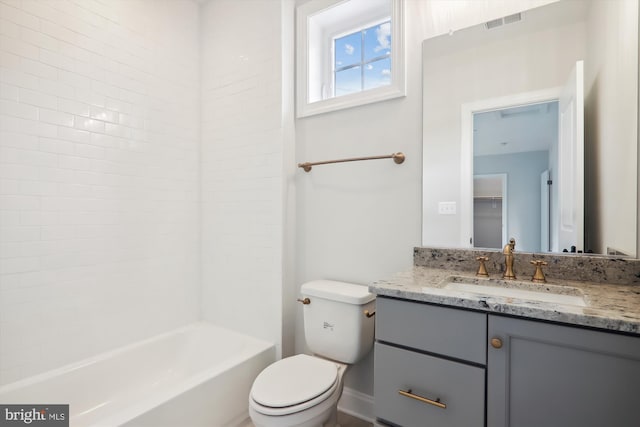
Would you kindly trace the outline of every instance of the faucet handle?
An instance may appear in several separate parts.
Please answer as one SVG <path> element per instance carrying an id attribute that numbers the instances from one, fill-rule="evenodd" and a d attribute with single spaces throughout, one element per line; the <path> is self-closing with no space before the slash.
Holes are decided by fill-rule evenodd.
<path id="1" fill-rule="evenodd" d="M 476 276 L 486 277 L 490 277 L 486 269 L 485 262 L 489 260 L 489 257 L 485 256 L 480 256 L 475 258 L 477 259 L 475 260 L 479 261 L 479 266 L 477 271 Z"/>
<path id="2" fill-rule="evenodd" d="M 545 266 L 549 264 L 545 261 L 541 260 L 532 260 L 531 263 L 532 264 L 536 266 L 536 269 L 534 274 L 532 278 L 532 281 L 536 283 L 546 283 L 546 279 L 542 270 L 542 266 Z"/>

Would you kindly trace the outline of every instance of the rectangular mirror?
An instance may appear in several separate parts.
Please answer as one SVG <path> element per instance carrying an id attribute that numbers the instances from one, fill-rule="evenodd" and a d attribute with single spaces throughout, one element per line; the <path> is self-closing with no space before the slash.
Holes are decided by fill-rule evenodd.
<path id="1" fill-rule="evenodd" d="M 636 256 L 638 113 L 638 2 L 634 0 L 562 0 L 550 4 L 423 41 L 423 245 L 441 247 L 502 247 L 510 237 L 515 237 L 518 250 L 532 252 L 558 252 L 569 251 Z"/>

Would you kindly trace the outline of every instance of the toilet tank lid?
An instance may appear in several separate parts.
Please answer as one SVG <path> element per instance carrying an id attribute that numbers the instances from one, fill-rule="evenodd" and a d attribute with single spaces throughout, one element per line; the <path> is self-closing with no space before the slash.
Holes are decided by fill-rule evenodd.
<path id="1" fill-rule="evenodd" d="M 315 280 L 303 284 L 301 288 L 301 294 L 308 296 L 313 296 L 335 301 L 358 305 L 362 305 L 368 303 L 376 298 L 375 294 L 369 292 L 367 286 L 344 282 L 329 280 Z"/>

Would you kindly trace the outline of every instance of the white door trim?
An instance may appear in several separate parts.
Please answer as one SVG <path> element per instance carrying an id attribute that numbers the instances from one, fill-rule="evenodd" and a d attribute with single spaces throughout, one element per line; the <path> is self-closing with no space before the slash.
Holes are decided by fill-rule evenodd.
<path id="1" fill-rule="evenodd" d="M 460 247 L 472 247 L 471 238 L 473 234 L 473 157 L 473 114 L 477 113 L 558 100 L 562 91 L 562 87 L 554 87 L 541 90 L 514 94 L 505 96 L 480 100 L 462 104 L 461 109 L 461 183 L 460 224 Z"/>

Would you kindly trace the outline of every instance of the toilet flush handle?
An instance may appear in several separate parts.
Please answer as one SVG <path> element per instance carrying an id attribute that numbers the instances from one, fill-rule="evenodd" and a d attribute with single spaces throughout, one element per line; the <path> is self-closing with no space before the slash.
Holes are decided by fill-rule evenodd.
<path id="1" fill-rule="evenodd" d="M 310 299 L 307 297 L 303 299 L 298 298 L 297 301 L 305 305 L 307 305 L 311 303 Z"/>
<path id="2" fill-rule="evenodd" d="M 371 318 L 371 317 L 375 316 L 376 312 L 374 311 L 364 310 L 364 313 L 367 318 Z"/>

